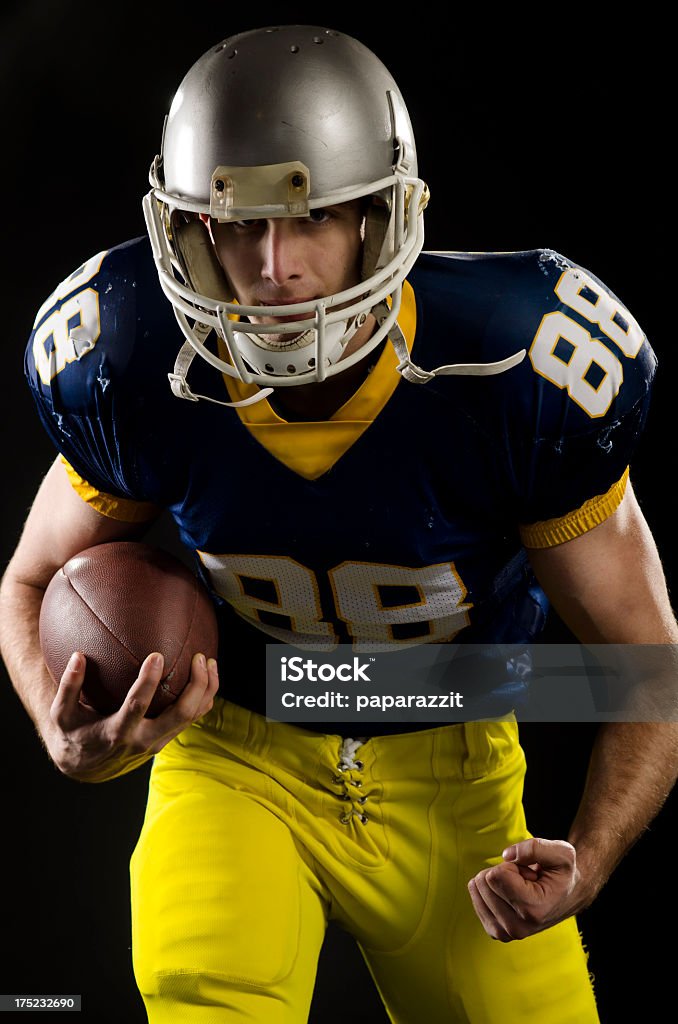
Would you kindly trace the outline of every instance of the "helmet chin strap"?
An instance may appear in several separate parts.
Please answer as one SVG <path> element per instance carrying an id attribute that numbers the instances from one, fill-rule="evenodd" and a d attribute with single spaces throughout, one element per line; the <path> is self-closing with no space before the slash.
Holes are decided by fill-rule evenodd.
<path id="1" fill-rule="evenodd" d="M 315 365 L 315 329 L 309 329 L 304 332 L 287 347 L 282 343 L 268 342 L 260 335 L 243 331 L 234 331 L 235 341 L 242 356 L 255 372 L 287 377 L 313 369 Z M 362 313 L 351 320 L 340 321 L 327 325 L 325 329 L 325 365 L 332 365 L 338 362 L 349 342 L 366 320 L 366 314 Z"/>

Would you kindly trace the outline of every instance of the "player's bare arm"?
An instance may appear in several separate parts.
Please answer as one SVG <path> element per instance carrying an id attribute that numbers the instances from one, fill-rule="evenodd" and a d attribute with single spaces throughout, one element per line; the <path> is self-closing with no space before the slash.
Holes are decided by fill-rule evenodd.
<path id="1" fill-rule="evenodd" d="M 45 588 L 58 568 L 76 553 L 92 545 L 134 537 L 139 527 L 101 515 L 90 507 L 73 490 L 60 460 L 56 460 L 44 479 L 28 517 L 19 543 L 4 576 L 0 593 L 0 646 L 14 685 L 56 766 L 67 775 L 83 781 L 103 781 L 138 767 L 210 707 L 218 685 L 216 664 L 198 656 L 193 660 L 191 679 L 179 701 L 153 720 L 144 717 L 162 674 L 162 658 L 158 661 L 150 651 L 124 704 L 116 714 L 104 717 L 78 701 L 86 672 L 85 658 L 77 654 L 68 667 L 57 690 L 45 666 L 38 639 L 38 621 Z"/>
<path id="2" fill-rule="evenodd" d="M 503 851 L 504 863 L 482 871 L 468 884 L 474 906 L 488 934 L 503 941 L 526 937 L 580 911 L 592 902 L 620 860 L 659 811 L 678 777 L 678 722 L 625 722 L 601 725 L 592 750 L 586 786 L 567 841 L 531 839 Z M 676 644 L 678 632 L 656 546 L 630 486 L 616 514 L 582 537 L 553 548 L 529 551 L 536 574 L 560 615 L 583 643 Z"/>

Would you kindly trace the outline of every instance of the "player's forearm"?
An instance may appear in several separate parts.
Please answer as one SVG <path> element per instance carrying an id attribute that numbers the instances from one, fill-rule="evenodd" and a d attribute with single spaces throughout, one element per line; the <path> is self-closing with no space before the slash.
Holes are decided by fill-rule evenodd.
<path id="1" fill-rule="evenodd" d="M 577 851 L 577 864 L 581 874 L 585 906 L 593 900 L 619 862 L 660 810 L 678 777 L 678 722 L 629 722 L 625 723 L 606 723 L 600 727 L 593 747 L 585 790 L 568 838 Z"/>
<path id="2" fill-rule="evenodd" d="M 45 666 L 40 647 L 38 629 L 40 609 L 44 592 L 41 588 L 19 581 L 8 570 L 0 586 L 0 650 L 12 683 L 24 706 L 42 737 L 49 725 L 49 712 L 57 690 Z"/>

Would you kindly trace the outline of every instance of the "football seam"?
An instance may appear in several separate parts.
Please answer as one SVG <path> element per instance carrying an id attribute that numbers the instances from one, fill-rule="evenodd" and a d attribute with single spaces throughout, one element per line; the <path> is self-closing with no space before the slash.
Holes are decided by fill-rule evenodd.
<path id="1" fill-rule="evenodd" d="M 134 652 L 130 650 L 126 643 L 118 637 L 103 619 L 101 619 L 94 609 L 83 596 L 71 579 L 62 569 L 61 571 L 69 586 L 83 605 L 102 626 L 111 637 L 114 638 L 121 648 L 126 651 L 132 660 L 140 667 L 142 663 Z"/>
<path id="2" fill-rule="evenodd" d="M 199 592 L 196 584 L 194 581 L 193 596 L 193 603 L 185 639 L 180 648 L 174 663 L 170 672 L 163 675 L 163 680 L 168 684 L 173 681 L 171 677 L 175 674 L 177 665 L 180 661 L 181 657 L 184 652 L 186 645 L 191 634 L 195 618 L 199 595 Z M 170 691 L 177 697 L 180 696 L 181 691 L 177 693 L 169 686 Z M 190 665 L 189 667 L 189 680 L 190 678 Z"/>

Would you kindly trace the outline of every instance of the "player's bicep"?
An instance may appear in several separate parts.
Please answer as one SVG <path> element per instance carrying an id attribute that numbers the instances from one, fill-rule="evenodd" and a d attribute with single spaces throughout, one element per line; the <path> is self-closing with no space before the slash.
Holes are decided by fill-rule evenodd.
<path id="1" fill-rule="evenodd" d="M 553 547 L 528 550 L 528 555 L 539 581 L 561 618 L 582 643 L 678 643 L 678 631 L 668 595 L 662 566 L 653 537 L 629 485 L 618 509 L 602 523 L 581 536 Z"/>
<path id="2" fill-rule="evenodd" d="M 146 524 L 141 525 L 104 515 L 83 499 L 73 486 L 63 461 L 57 457 L 42 482 L 28 516 L 20 539 L 7 571 L 15 579 L 34 586 L 46 586 L 56 570 L 74 555 L 92 545 L 139 536 Z"/>

